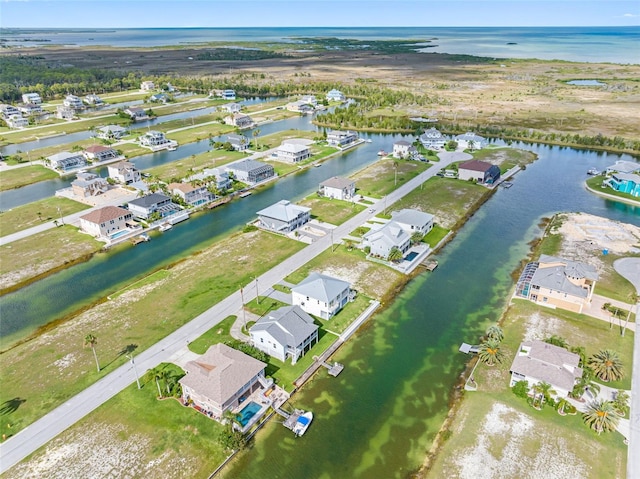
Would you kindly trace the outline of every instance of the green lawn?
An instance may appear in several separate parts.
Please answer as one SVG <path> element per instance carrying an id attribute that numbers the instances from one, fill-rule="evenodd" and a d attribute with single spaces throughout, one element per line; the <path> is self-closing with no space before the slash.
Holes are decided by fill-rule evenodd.
<path id="1" fill-rule="evenodd" d="M 365 207 L 351 202 L 321 197 L 316 194 L 312 194 L 298 204 L 311 208 L 311 213 L 313 218 L 318 220 L 336 225 L 340 225 L 365 209 Z"/>
<path id="2" fill-rule="evenodd" d="M 4 236 L 54 220 L 59 220 L 61 216 L 63 217 L 89 208 L 89 206 L 66 198 L 56 196 L 49 198 L 26 204 L 0 213 L 0 236 Z"/>
<path id="3" fill-rule="evenodd" d="M 599 276 L 594 292 L 600 295 L 627 303 L 633 303 L 633 296 L 636 292 L 635 288 L 630 282 L 614 270 L 613 264 L 616 260 L 623 257 L 640 256 L 637 254 L 626 254 L 622 256 L 609 253 L 608 255 L 602 255 L 600 258 L 605 265 L 604 269 Z"/>
<path id="4" fill-rule="evenodd" d="M 192 174 L 191 169 L 195 174 L 205 168 L 215 168 L 246 157 L 247 155 L 241 152 L 220 150 L 213 150 L 190 156 L 177 161 L 172 162 L 146 170 L 145 171 L 153 176 L 157 176 L 163 181 L 168 182 L 178 179 L 182 179 Z"/>
<path id="5" fill-rule="evenodd" d="M 212 345 L 234 340 L 230 333 L 231 328 L 238 316 L 232 315 L 226 318 L 222 321 L 195 340 L 191 342 L 188 346 L 191 351 L 197 354 L 204 354 Z"/>
<path id="6" fill-rule="evenodd" d="M 396 160 L 389 158 L 385 158 L 380 160 L 357 173 L 354 177 L 359 193 L 369 197 L 380 198 L 395 190 L 424 171 L 430 166 L 429 163 L 406 160 Z M 394 166 L 397 165 L 397 171 Z"/>
<path id="7" fill-rule="evenodd" d="M 371 299 L 361 294 L 358 294 L 354 301 L 347 303 L 343 309 L 338 312 L 335 316 L 328 320 L 321 320 L 324 329 L 340 334 L 345 331 L 350 324 L 370 305 Z"/>
<path id="8" fill-rule="evenodd" d="M 143 287 L 166 278 L 170 275 L 169 271 L 165 269 L 161 269 L 154 272 L 120 290 L 114 293 L 108 297 L 109 300 L 113 300 L 126 293 Z"/>
<path id="9" fill-rule="evenodd" d="M 472 152 L 474 159 L 491 162 L 500 166 L 502 171 L 506 171 L 516 165 L 525 166 L 531 163 L 537 159 L 537 155 L 531 151 L 518 149 L 514 148 L 505 147 L 501 148 L 486 148 Z"/>
<path id="10" fill-rule="evenodd" d="M 59 177 L 58 173 L 40 165 L 33 165 L 0 172 L 0 191 L 4 191 L 17 188 L 42 181 Z"/>
<path id="11" fill-rule="evenodd" d="M 284 130 L 268 135 L 258 137 L 258 143 L 261 148 L 267 147 L 270 148 L 274 148 L 280 146 L 283 141 L 289 139 L 309 139 L 311 140 L 319 134 L 315 131 L 299 130 L 292 130 Z"/>
<path id="12" fill-rule="evenodd" d="M 438 225 L 434 225 L 432 229 L 423 239 L 424 242 L 428 244 L 431 248 L 435 248 L 438 243 L 451 231 Z"/>
<path id="13" fill-rule="evenodd" d="M 259 296 L 258 300 L 254 299 L 245 304 L 245 308 L 252 313 L 260 317 L 261 317 L 272 311 L 273 311 L 285 306 L 288 306 L 288 304 L 273 298 L 268 297 L 264 296 Z M 247 286 L 246 290 L 247 289 L 251 286 Z"/>
<path id="14" fill-rule="evenodd" d="M 236 130 L 234 126 L 220 124 L 216 123 L 216 124 L 205 125 L 187 129 L 182 131 L 170 133 L 167 138 L 177 141 L 180 145 L 207 139 L 207 138 L 233 132 Z"/>
<path id="15" fill-rule="evenodd" d="M 604 185 L 605 177 L 600 175 L 591 177 L 586 180 L 586 185 L 594 191 L 599 192 L 621 198 L 634 201 L 640 203 L 640 198 L 632 196 L 630 194 L 617 191 L 612 188 L 608 186 Z"/>

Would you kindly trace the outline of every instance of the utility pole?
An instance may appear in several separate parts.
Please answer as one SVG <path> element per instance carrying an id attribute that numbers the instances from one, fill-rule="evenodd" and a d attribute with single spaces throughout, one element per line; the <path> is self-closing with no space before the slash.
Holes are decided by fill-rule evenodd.
<path id="1" fill-rule="evenodd" d="M 256 295 L 256 300 L 257 304 L 261 304 L 259 302 L 258 282 L 258 278 L 256 275 L 255 279 Z"/>
<path id="2" fill-rule="evenodd" d="M 240 290 L 242 304 L 243 320 L 245 329 L 246 331 L 246 312 L 244 306 L 245 303 L 244 302 L 243 289 L 241 285 Z"/>
<path id="3" fill-rule="evenodd" d="M 137 387 L 140 391 L 141 387 L 139 379 L 139 378 L 134 360 L 133 354 L 127 354 L 126 356 L 130 361 L 133 367 L 135 376 L 136 378 Z"/>

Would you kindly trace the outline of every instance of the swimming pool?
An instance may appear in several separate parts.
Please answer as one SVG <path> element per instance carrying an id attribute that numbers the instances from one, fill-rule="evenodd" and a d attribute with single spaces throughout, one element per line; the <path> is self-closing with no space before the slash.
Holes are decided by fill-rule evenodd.
<path id="1" fill-rule="evenodd" d="M 127 229 L 125 230 L 119 231 L 111 235 L 110 234 L 110 239 L 115 239 L 131 232 Z"/>
<path id="2" fill-rule="evenodd" d="M 404 259 L 407 261 L 412 261 L 417 257 L 419 253 L 414 251 L 411 251 Z"/>
<path id="3" fill-rule="evenodd" d="M 256 403 L 252 401 L 240 411 L 237 417 L 238 420 L 243 427 L 247 425 L 250 420 L 254 417 L 261 408 L 261 405 Z"/>

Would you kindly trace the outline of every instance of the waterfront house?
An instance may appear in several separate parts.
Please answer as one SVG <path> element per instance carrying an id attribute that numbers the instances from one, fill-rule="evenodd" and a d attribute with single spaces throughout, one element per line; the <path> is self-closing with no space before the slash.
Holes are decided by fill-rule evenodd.
<path id="1" fill-rule="evenodd" d="M 22 95 L 22 99 L 23 103 L 27 104 L 28 103 L 32 103 L 38 105 L 42 104 L 42 99 L 38 93 L 26 93 Z"/>
<path id="2" fill-rule="evenodd" d="M 94 94 L 90 94 L 85 96 L 84 101 L 89 105 L 95 106 L 96 107 L 103 106 L 104 102 L 98 95 Z"/>
<path id="3" fill-rule="evenodd" d="M 604 183 L 606 184 L 615 190 L 636 197 L 640 196 L 640 175 L 627 173 L 613 173 L 611 177 Z"/>
<path id="4" fill-rule="evenodd" d="M 49 164 L 51 168 L 61 170 L 63 171 L 75 168 L 79 168 L 87 165 L 87 162 L 85 158 L 81 153 L 77 152 L 72 153 L 67 151 L 64 151 L 47 157 L 45 161 Z"/>
<path id="5" fill-rule="evenodd" d="M 85 106 L 82 100 L 82 99 L 75 95 L 67 95 L 63 101 L 63 105 L 69 108 L 71 108 L 75 110 L 81 110 L 85 108 Z"/>
<path id="6" fill-rule="evenodd" d="M 1 113 L 3 119 L 7 119 L 12 116 L 15 115 L 22 115 L 21 110 L 14 106 L 9 104 L 0 104 L 0 115 Z"/>
<path id="7" fill-rule="evenodd" d="M 221 106 L 222 110 L 223 110 L 229 113 L 237 113 L 241 111 L 241 105 L 237 103 L 233 102 Z"/>
<path id="8" fill-rule="evenodd" d="M 259 226 L 268 230 L 280 233 L 288 233 L 293 231 L 307 223 L 310 219 L 310 208 L 293 204 L 287 200 L 281 200 L 277 203 L 257 212 L 259 219 Z"/>
<path id="9" fill-rule="evenodd" d="M 150 118 L 147 113 L 144 109 L 140 107 L 130 106 L 124 110 L 124 114 L 125 113 L 130 116 L 131 120 L 135 122 L 142 121 L 146 120 Z"/>
<path id="10" fill-rule="evenodd" d="M 112 206 L 108 206 L 100 208 L 80 217 L 80 226 L 81 230 L 97 238 L 103 238 L 107 239 L 116 232 L 126 229 L 132 221 L 132 216 L 131 212 L 123 208 Z"/>
<path id="11" fill-rule="evenodd" d="M 221 168 L 206 168 L 201 171 L 188 177 L 184 182 L 199 181 L 203 181 L 209 184 L 214 184 L 217 189 L 221 191 L 224 191 L 232 187 L 232 182 L 229 176 L 229 173 Z"/>
<path id="12" fill-rule="evenodd" d="M 233 113 L 233 114 L 225 117 L 224 120 L 225 124 L 236 126 L 238 128 L 248 128 L 252 127 L 254 123 L 250 116 L 240 113 Z"/>
<path id="13" fill-rule="evenodd" d="M 331 89 L 326 95 L 326 99 L 331 102 L 344 102 L 346 98 L 344 94 L 340 91 L 336 89 Z"/>
<path id="14" fill-rule="evenodd" d="M 265 390 L 273 386 L 273 381 L 265 377 L 266 364 L 222 343 L 218 343 L 210 347 L 205 353 L 194 360 L 186 363 L 184 367 L 186 374 L 178 381 L 182 387 L 182 398 L 183 402 L 194 406 L 218 420 L 222 419 L 224 412 L 235 408 L 256 391 Z"/>
<path id="15" fill-rule="evenodd" d="M 462 148 L 469 149 L 481 149 L 487 146 L 488 142 L 485 138 L 472 132 L 467 132 L 460 135 L 455 136 L 455 140 Z"/>
<path id="16" fill-rule="evenodd" d="M 213 199 L 213 195 L 208 190 L 206 185 L 194 186 L 189 183 L 171 183 L 167 186 L 170 192 L 178 196 L 189 205 L 194 206 L 199 206 L 208 203 Z"/>
<path id="17" fill-rule="evenodd" d="M 322 196 L 342 200 L 351 200 L 355 195 L 355 181 L 346 178 L 334 177 L 321 182 L 319 186 L 319 192 Z"/>
<path id="18" fill-rule="evenodd" d="M 497 166 L 487 162 L 476 160 L 471 160 L 466 162 L 461 163 L 458 168 L 458 177 L 462 180 L 473 180 L 482 184 L 492 184 L 500 178 L 500 168 Z"/>
<path id="19" fill-rule="evenodd" d="M 530 388 L 542 382 L 550 384 L 558 397 L 567 397 L 582 376 L 582 370 L 579 366 L 580 356 L 565 349 L 539 340 L 522 342 L 510 368 L 511 376 L 510 387 L 514 386 L 518 381 L 527 381 Z"/>
<path id="20" fill-rule="evenodd" d="M 299 307 L 300 306 L 286 306 L 270 312 L 260 318 L 249 330 L 252 344 L 258 349 L 283 362 L 290 357 L 293 364 L 318 342 L 318 327 L 314 322 L 313 318 Z"/>
<path id="21" fill-rule="evenodd" d="M 624 160 L 618 160 L 613 164 L 609 166 L 604 170 L 607 175 L 615 172 L 618 173 L 625 173 L 627 174 L 640 173 L 640 163 L 633 162 Z"/>
<path id="22" fill-rule="evenodd" d="M 447 141 L 440 131 L 433 127 L 428 129 L 421 135 L 420 134 L 419 140 L 425 148 L 432 150 L 439 150 L 444 148 Z"/>
<path id="23" fill-rule="evenodd" d="M 316 107 L 318 103 L 317 99 L 315 95 L 305 95 L 301 97 L 300 101 L 310 105 L 315 108 Z"/>
<path id="24" fill-rule="evenodd" d="M 327 143 L 331 146 L 340 148 L 350 144 L 354 142 L 358 141 L 359 137 L 357 133 L 353 131 L 345 131 L 333 130 L 327 133 Z"/>
<path id="25" fill-rule="evenodd" d="M 231 145 L 235 151 L 244 151 L 248 148 L 249 144 L 249 139 L 243 135 L 237 134 L 229 134 L 226 138 L 227 142 L 231 144 Z"/>
<path id="26" fill-rule="evenodd" d="M 118 125 L 106 125 L 108 126 L 101 127 L 96 130 L 98 138 L 109 140 L 116 140 L 120 139 L 128 134 L 128 130 L 125 128 Z"/>
<path id="27" fill-rule="evenodd" d="M 14 114 L 5 119 L 5 122 L 9 128 L 15 129 L 19 129 L 26 128 L 29 124 L 29 119 L 25 118 L 20 114 Z"/>
<path id="28" fill-rule="evenodd" d="M 74 195 L 78 197 L 93 197 L 104 193 L 109 190 L 109 185 L 105 178 L 103 178 L 91 172 L 78 172 L 76 180 L 72 181 L 71 186 Z"/>
<path id="29" fill-rule="evenodd" d="M 86 148 L 83 153 L 86 159 L 91 161 L 100 162 L 108 161 L 117 159 L 121 159 L 125 158 L 121 155 L 113 148 L 101 145 L 93 145 Z"/>
<path id="30" fill-rule="evenodd" d="M 404 255 L 411 246 L 411 240 L 410 236 L 400 225 L 393 221 L 390 221 L 379 228 L 373 229 L 364 234 L 361 243 L 362 248 L 370 247 L 370 255 L 378 256 L 386 259 L 391 251 L 396 247 Z"/>
<path id="31" fill-rule="evenodd" d="M 153 151 L 157 151 L 165 149 L 174 148 L 178 145 L 176 141 L 167 139 L 164 133 L 159 131 L 150 130 L 143 135 L 138 138 L 139 142 L 141 146 L 148 148 Z"/>
<path id="32" fill-rule="evenodd" d="M 311 153 L 309 147 L 303 144 L 285 141 L 276 149 L 275 153 L 279 162 L 280 161 L 291 163 L 296 163 L 304 160 L 310 157 Z"/>
<path id="33" fill-rule="evenodd" d="M 583 263 L 542 254 L 538 261 L 528 263 L 521 274 L 516 286 L 516 296 L 524 298 L 539 304 L 555 308 L 559 308 L 581 313 L 584 306 L 590 304 L 598 276 L 597 270 L 593 266 Z"/>
<path id="34" fill-rule="evenodd" d="M 286 109 L 290 111 L 295 112 L 302 114 L 308 114 L 313 113 L 314 109 L 311 105 L 300 100 L 291 102 L 286 105 Z"/>
<path id="35" fill-rule="evenodd" d="M 42 106 L 38 104 L 28 103 L 29 104 L 18 105 L 17 109 L 24 115 L 30 116 L 37 115 L 41 115 L 43 112 Z"/>
<path id="36" fill-rule="evenodd" d="M 434 215 L 413 209 L 403 209 L 399 211 L 395 211 L 391 213 L 392 220 L 396 223 L 410 235 L 417 233 L 424 235 L 428 234 L 432 230 L 434 223 Z"/>
<path id="37" fill-rule="evenodd" d="M 410 142 L 403 140 L 399 140 L 393 144 L 393 157 L 400 159 L 407 159 L 417 157 L 418 153 L 417 149 Z"/>
<path id="38" fill-rule="evenodd" d="M 143 81 L 141 84 L 140 89 L 143 91 L 151 91 L 155 90 L 155 85 L 153 81 Z"/>
<path id="39" fill-rule="evenodd" d="M 133 200 L 128 203 L 129 210 L 136 218 L 147 219 L 156 212 L 160 214 L 162 217 L 167 216 L 175 212 L 178 208 L 171 202 L 171 198 L 161 193 L 153 193 Z"/>
<path id="40" fill-rule="evenodd" d="M 221 98 L 227 100 L 235 100 L 236 98 L 236 94 L 235 90 L 231 89 L 226 89 L 221 92 Z"/>
<path id="41" fill-rule="evenodd" d="M 58 105 L 56 108 L 56 118 L 63 120 L 68 120 L 66 121 L 73 120 L 75 117 L 75 111 L 73 108 L 63 105 Z"/>
<path id="42" fill-rule="evenodd" d="M 159 93 L 152 95 L 149 97 L 149 101 L 152 102 L 157 103 L 161 103 L 165 104 L 170 101 L 170 97 L 167 94 L 163 93 Z"/>
<path id="43" fill-rule="evenodd" d="M 126 161 L 122 161 L 108 166 L 108 176 L 117 182 L 123 184 L 130 184 L 141 180 L 141 176 L 140 172 L 136 169 L 133 163 Z"/>
<path id="44" fill-rule="evenodd" d="M 272 165 L 255 160 L 250 159 L 247 159 L 227 165 L 226 168 L 229 173 L 233 174 L 236 180 L 246 183 L 251 184 L 259 183 L 275 176 L 275 171 Z"/>
<path id="45" fill-rule="evenodd" d="M 292 304 L 299 306 L 306 312 L 326 320 L 330 319 L 334 316 L 347 304 L 351 297 L 351 287 L 350 283 L 333 277 L 314 272 L 307 276 L 303 281 L 291 289 L 292 299 Z"/>

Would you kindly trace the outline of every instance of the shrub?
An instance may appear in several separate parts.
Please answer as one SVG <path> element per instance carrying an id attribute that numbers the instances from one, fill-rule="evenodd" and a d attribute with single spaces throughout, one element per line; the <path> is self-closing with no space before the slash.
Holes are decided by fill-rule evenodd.
<path id="1" fill-rule="evenodd" d="M 513 393 L 518 397 L 525 399 L 528 398 L 529 386 L 528 382 L 525 380 L 521 380 L 523 381 L 519 381 L 511 388 Z"/>

